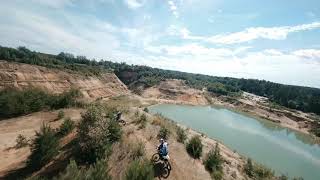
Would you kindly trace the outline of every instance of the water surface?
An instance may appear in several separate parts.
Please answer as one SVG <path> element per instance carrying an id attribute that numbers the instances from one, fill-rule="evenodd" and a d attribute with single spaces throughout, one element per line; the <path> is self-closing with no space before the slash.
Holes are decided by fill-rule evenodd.
<path id="1" fill-rule="evenodd" d="M 278 174 L 285 174 L 291 176 L 302 177 L 307 180 L 320 180 L 320 146 L 316 144 L 311 136 L 286 128 L 284 128 L 275 123 L 265 120 L 253 118 L 227 109 L 207 106 L 198 106 L 176 105 L 161 104 L 149 107 L 150 112 L 155 113 L 159 113 L 179 123 L 206 134 L 210 137 L 219 140 L 232 149 L 245 156 L 250 157 L 254 160 L 271 168 Z"/>

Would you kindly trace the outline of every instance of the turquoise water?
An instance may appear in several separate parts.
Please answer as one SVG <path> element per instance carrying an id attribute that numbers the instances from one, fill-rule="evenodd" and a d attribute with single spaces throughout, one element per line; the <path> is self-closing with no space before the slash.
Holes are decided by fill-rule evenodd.
<path id="1" fill-rule="evenodd" d="M 193 129 L 206 134 L 210 137 L 219 140 L 232 149 L 245 156 L 250 157 L 255 161 L 265 165 L 273 169 L 278 174 L 282 173 L 293 177 L 302 177 L 306 180 L 320 180 L 320 146 L 316 144 L 311 136 L 291 130 L 287 128 L 280 127 L 278 124 L 265 120 L 253 118 L 245 115 L 222 108 L 218 108 L 207 106 L 198 106 L 176 105 L 161 104 L 149 107 L 150 113 L 159 113 L 179 123 L 187 126 Z"/>

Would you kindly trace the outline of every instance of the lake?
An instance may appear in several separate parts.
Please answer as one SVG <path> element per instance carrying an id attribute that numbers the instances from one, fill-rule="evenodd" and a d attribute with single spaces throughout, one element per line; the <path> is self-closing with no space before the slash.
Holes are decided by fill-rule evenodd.
<path id="1" fill-rule="evenodd" d="M 320 146 L 316 144 L 311 136 L 286 128 L 282 127 L 275 123 L 265 120 L 255 118 L 226 109 L 208 106 L 199 106 L 177 105 L 161 104 L 149 107 L 150 113 L 160 113 L 164 116 L 173 120 L 181 124 L 203 133 L 209 137 L 220 141 L 231 149 L 236 151 L 244 156 L 252 158 L 253 160 L 273 169 L 278 174 L 284 174 L 290 177 L 302 177 L 306 180 L 320 180 Z"/>

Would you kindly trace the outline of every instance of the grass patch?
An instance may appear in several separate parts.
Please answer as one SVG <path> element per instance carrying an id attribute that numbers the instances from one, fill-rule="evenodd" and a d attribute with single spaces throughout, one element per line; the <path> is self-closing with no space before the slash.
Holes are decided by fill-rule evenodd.
<path id="1" fill-rule="evenodd" d="M 218 143 L 216 143 L 215 147 L 210 150 L 206 156 L 204 160 L 204 164 L 207 171 L 209 171 L 214 179 L 222 179 L 223 174 L 222 167 L 223 159 L 221 155 L 220 156 L 220 151 Z"/>
<path id="2" fill-rule="evenodd" d="M 161 126 L 161 127 L 157 136 L 159 139 L 162 138 L 166 140 L 168 139 L 171 133 L 169 129 L 165 126 Z"/>
<path id="3" fill-rule="evenodd" d="M 64 136 L 70 133 L 75 127 L 75 123 L 68 117 L 69 118 L 66 118 L 60 126 L 59 130 L 58 131 L 59 136 Z"/>
<path id="4" fill-rule="evenodd" d="M 129 166 L 125 174 L 124 180 L 153 180 L 154 178 L 154 172 L 152 163 L 148 160 L 145 159 L 141 160 L 134 160 Z"/>
<path id="5" fill-rule="evenodd" d="M 260 164 L 255 163 L 254 164 L 250 158 L 248 158 L 246 163 L 244 167 L 244 170 L 245 172 L 250 178 L 255 179 L 265 179 L 265 180 L 273 178 L 275 176 L 273 171 L 270 169 Z"/>
<path id="6" fill-rule="evenodd" d="M 197 159 L 199 159 L 201 157 L 202 153 L 203 147 L 200 136 L 196 135 L 192 137 L 189 141 L 186 146 L 186 149 L 189 155 L 194 158 Z"/>
<path id="7" fill-rule="evenodd" d="M 182 128 L 178 126 L 176 130 L 177 137 L 177 141 L 184 144 L 187 138 L 187 136 L 186 131 Z"/>
<path id="8" fill-rule="evenodd" d="M 64 118 L 65 114 L 63 110 L 60 110 L 58 113 L 58 119 L 60 119 Z"/>
<path id="9" fill-rule="evenodd" d="M 29 142 L 26 137 L 20 134 L 19 134 L 16 139 L 16 143 L 15 147 L 18 148 L 20 148 L 25 147 L 29 145 Z"/>

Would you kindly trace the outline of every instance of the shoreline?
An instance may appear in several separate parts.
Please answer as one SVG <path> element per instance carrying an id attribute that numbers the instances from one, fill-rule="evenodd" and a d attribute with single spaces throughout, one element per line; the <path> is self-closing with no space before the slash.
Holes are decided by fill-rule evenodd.
<path id="1" fill-rule="evenodd" d="M 141 97 L 148 102 L 149 101 L 158 102 L 156 103 L 150 104 L 147 106 L 151 106 L 159 104 L 174 104 L 179 105 L 200 106 L 211 106 L 219 108 L 224 108 L 237 113 L 253 118 L 267 121 L 272 122 L 284 128 L 287 128 L 294 131 L 308 135 L 314 139 L 316 143 L 316 144 L 320 144 L 320 138 L 309 132 L 307 128 L 302 128 L 292 125 L 293 124 L 297 123 L 297 122 L 293 120 L 288 118 L 285 120 L 281 120 L 281 118 L 276 119 L 272 119 L 264 116 L 264 114 L 260 113 L 260 114 L 255 112 L 251 110 L 246 109 L 240 105 L 236 105 L 223 101 L 217 100 L 221 102 L 216 103 L 214 103 L 218 101 L 211 103 L 202 104 L 204 103 L 199 103 L 184 101 L 180 101 L 165 99 L 164 99 L 145 98 Z M 261 108 L 259 107 L 253 107 L 256 108 L 261 110 Z M 277 115 L 274 112 L 273 115 Z M 287 121 L 286 123 L 283 121 Z"/>

